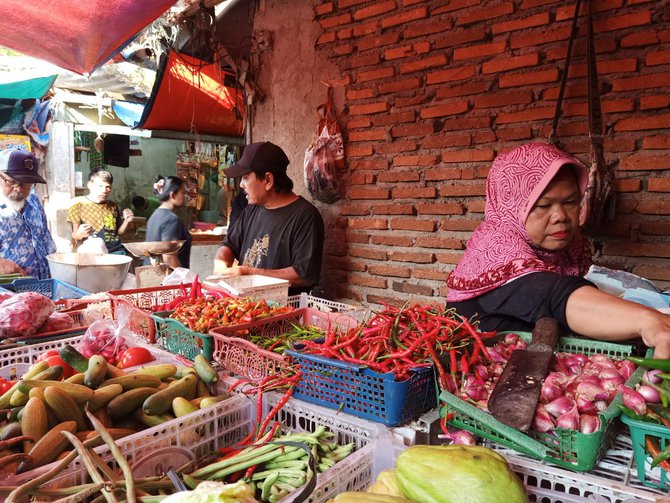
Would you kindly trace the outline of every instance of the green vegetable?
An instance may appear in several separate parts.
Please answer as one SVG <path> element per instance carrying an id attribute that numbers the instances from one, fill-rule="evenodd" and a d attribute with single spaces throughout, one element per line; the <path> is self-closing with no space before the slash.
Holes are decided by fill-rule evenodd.
<path id="1" fill-rule="evenodd" d="M 64 362 L 68 364 L 72 367 L 79 372 L 84 373 L 88 370 L 88 358 L 81 354 L 77 349 L 70 345 L 66 345 L 59 350 L 59 355 Z"/>
<path id="2" fill-rule="evenodd" d="M 652 459 L 651 466 L 652 469 L 659 465 L 661 463 L 665 461 L 670 460 L 670 444 L 668 444 L 659 454 Z"/>
<path id="3" fill-rule="evenodd" d="M 404 496 L 413 501 L 424 503 L 460 503 L 464 502 L 495 503 L 500 502 L 503 495 L 505 503 L 525 503 L 527 498 L 524 486 L 510 468 L 507 462 L 502 456 L 487 448 L 476 446 L 450 445 L 448 446 L 413 446 L 399 455 L 396 465 L 396 473 L 399 486 Z"/>
<path id="4" fill-rule="evenodd" d="M 666 372 L 670 372 L 670 359 L 651 359 L 639 357 L 627 357 L 628 360 L 634 363 L 639 366 L 650 369 L 657 369 L 662 370 Z"/>
<path id="5" fill-rule="evenodd" d="M 635 420 L 657 424 L 660 422 L 653 418 L 646 415 L 639 415 L 629 408 L 625 406 L 620 404 L 619 406 L 623 414 L 628 417 Z"/>
<path id="6" fill-rule="evenodd" d="M 648 407 L 656 414 L 666 420 L 670 421 L 670 409 L 669 407 L 665 407 L 661 405 L 655 404 L 648 404 Z"/>

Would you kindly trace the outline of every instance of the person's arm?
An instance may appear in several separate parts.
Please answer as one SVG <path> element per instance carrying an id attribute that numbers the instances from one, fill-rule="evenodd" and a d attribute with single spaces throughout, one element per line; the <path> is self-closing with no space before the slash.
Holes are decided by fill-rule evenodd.
<path id="1" fill-rule="evenodd" d="M 0 258 L 0 274 L 18 274 L 27 275 L 26 271 L 16 263 L 10 260 L 4 258 Z"/>
<path id="2" fill-rule="evenodd" d="M 86 223 L 81 223 L 72 222 L 72 232 L 71 237 L 76 241 L 82 241 L 88 237 L 93 234 L 93 229 L 91 225 Z"/>
<path id="3" fill-rule="evenodd" d="M 133 211 L 127 208 L 123 210 L 122 216 L 123 220 L 117 231 L 119 235 L 124 235 L 129 229 L 130 224 L 133 222 L 134 216 Z"/>
<path id="4" fill-rule="evenodd" d="M 231 269 L 231 275 L 249 275 L 253 274 L 267 276 L 280 279 L 289 280 L 291 287 L 311 286 L 312 282 L 300 276 L 293 267 L 288 267 L 280 269 L 269 269 L 253 268 L 246 266 L 240 266 Z"/>
<path id="5" fill-rule="evenodd" d="M 174 268 L 182 267 L 181 263 L 177 254 L 163 254 L 162 257 L 164 263 L 168 264 L 171 268 L 176 269 Z"/>
<path id="6" fill-rule="evenodd" d="M 232 265 L 235 259 L 235 255 L 233 250 L 229 247 L 227 245 L 223 245 L 218 249 L 214 259 L 214 273 L 219 274 L 223 273 L 229 269 Z"/>
<path id="7" fill-rule="evenodd" d="M 670 316 L 638 303 L 625 300 L 601 291 L 594 287 L 585 286 L 577 289 L 569 296 L 566 307 L 566 319 L 571 330 L 585 336 L 602 340 L 617 341 L 626 340 L 637 337 L 641 337 L 647 346 L 655 348 L 654 357 L 659 358 L 670 358 Z"/>

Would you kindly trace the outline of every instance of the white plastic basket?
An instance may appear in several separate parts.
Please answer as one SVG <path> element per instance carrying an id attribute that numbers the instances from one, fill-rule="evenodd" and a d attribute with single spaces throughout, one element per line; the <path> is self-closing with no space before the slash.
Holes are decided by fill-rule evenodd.
<path id="1" fill-rule="evenodd" d="M 286 303 L 289 306 L 296 308 L 313 308 L 325 312 L 336 312 L 345 313 L 350 316 L 354 317 L 360 321 L 367 311 L 367 309 L 359 305 L 353 305 L 324 299 L 310 295 L 306 293 L 302 293 L 299 295 L 289 296 Z"/>
<path id="2" fill-rule="evenodd" d="M 252 275 L 239 276 L 222 279 L 215 283 L 208 283 L 214 286 L 227 291 L 236 296 L 260 298 L 270 301 L 275 301 L 281 304 L 285 304 L 288 297 L 289 281 L 261 275 L 252 274 Z"/>

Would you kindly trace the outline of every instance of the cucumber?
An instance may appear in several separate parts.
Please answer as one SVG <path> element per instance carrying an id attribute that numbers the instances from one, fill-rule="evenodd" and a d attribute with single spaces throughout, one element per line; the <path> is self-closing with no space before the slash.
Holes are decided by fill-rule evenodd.
<path id="1" fill-rule="evenodd" d="M 94 389 L 100 385 L 105 378 L 107 371 L 107 361 L 100 355 L 93 355 L 89 360 L 87 369 L 84 375 L 84 385 Z"/>
<path id="2" fill-rule="evenodd" d="M 134 410 L 140 408 L 147 399 L 158 392 L 154 387 L 140 387 L 132 389 L 121 394 L 112 399 L 107 405 L 107 412 L 112 420 L 119 420 L 124 418 Z"/>
<path id="3" fill-rule="evenodd" d="M 193 366 L 199 378 L 205 383 L 209 385 L 218 382 L 218 375 L 216 371 L 202 354 L 199 354 L 195 357 Z"/>
<path id="4" fill-rule="evenodd" d="M 195 385 L 197 378 L 195 374 L 189 374 L 164 389 L 148 397 L 144 402 L 142 410 L 146 415 L 160 415 L 171 409 L 173 399 L 180 396 L 187 398 L 191 392 L 194 396 Z"/>
<path id="5" fill-rule="evenodd" d="M 64 362 L 68 364 L 76 370 L 83 373 L 87 371 L 88 367 L 88 359 L 80 353 L 77 349 L 70 345 L 66 345 L 59 350 L 59 354 L 61 358 Z"/>

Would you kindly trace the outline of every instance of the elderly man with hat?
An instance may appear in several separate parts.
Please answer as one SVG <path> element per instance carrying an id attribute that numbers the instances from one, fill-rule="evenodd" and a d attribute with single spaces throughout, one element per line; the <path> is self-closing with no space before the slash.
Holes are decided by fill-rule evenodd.
<path id="1" fill-rule="evenodd" d="M 240 186 L 245 191 L 249 204 L 229 231 L 215 258 L 215 274 L 226 275 L 239 275 L 258 274 L 288 280 L 290 284 L 289 295 L 310 291 L 318 282 L 321 270 L 324 236 L 324 226 L 322 218 L 317 209 L 309 202 L 293 192 L 293 183 L 287 174 L 289 160 L 281 148 L 269 141 L 247 145 L 239 162 L 225 171 L 226 177 L 242 177 Z M 240 263 L 237 267 L 231 267 L 235 259 Z"/>
<path id="2" fill-rule="evenodd" d="M 29 152 L 13 148 L 0 151 L 0 270 L 5 274 L 17 272 L 24 273 L 39 279 L 49 278 L 50 274 L 46 256 L 56 252 L 56 246 L 48 228 L 45 213 L 37 196 L 31 192 L 34 183 L 47 183 L 38 173 L 38 162 L 34 155 Z"/>

